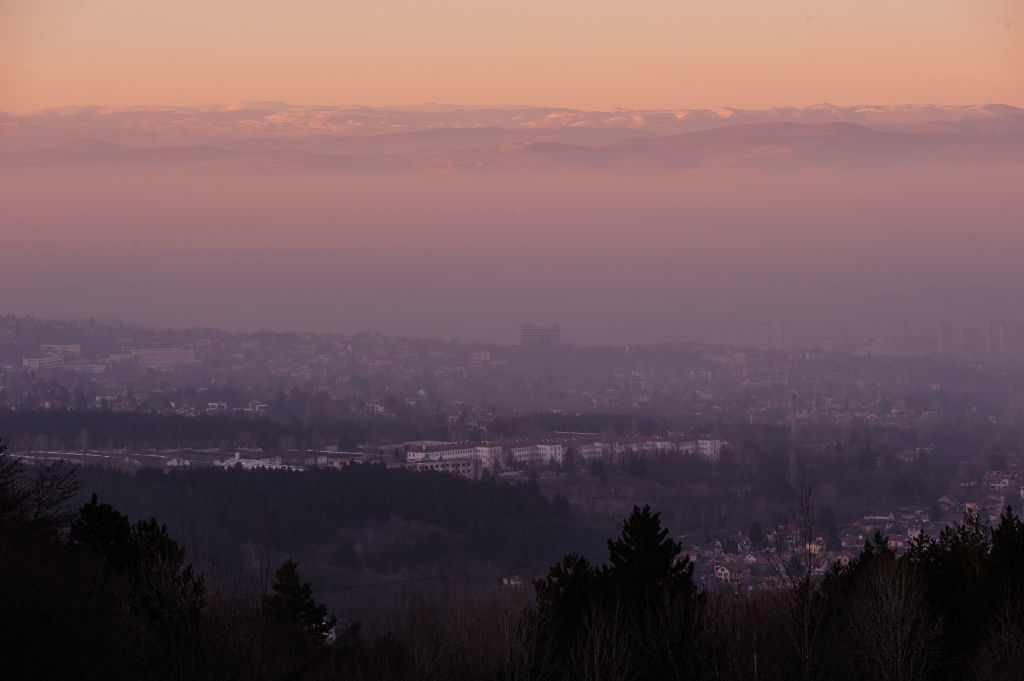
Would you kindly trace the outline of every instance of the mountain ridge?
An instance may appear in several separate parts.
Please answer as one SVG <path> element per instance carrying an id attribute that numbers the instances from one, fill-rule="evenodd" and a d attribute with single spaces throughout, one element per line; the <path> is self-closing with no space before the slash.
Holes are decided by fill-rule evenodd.
<path id="1" fill-rule="evenodd" d="M 759 120 L 666 134 L 645 127 L 550 127 L 529 125 L 543 119 L 534 118 L 514 129 L 495 125 L 471 127 L 430 127 L 418 130 L 345 135 L 288 124 L 272 135 L 264 129 L 246 132 L 246 122 L 230 121 L 231 133 L 168 134 L 158 126 L 127 133 L 123 131 L 153 120 L 132 118 L 132 112 L 115 113 L 115 135 L 109 127 L 84 125 L 78 117 L 65 123 L 61 134 L 46 135 L 47 126 L 0 121 L 0 164 L 18 166 L 62 165 L 235 163 L 285 169 L 333 170 L 432 168 L 453 169 L 571 167 L 609 168 L 810 165 L 846 163 L 1024 163 L 1024 109 L 1020 114 L 933 121 L 896 129 L 843 120 L 816 122 L 785 120 Z M 211 112 L 214 121 L 225 112 Z"/>

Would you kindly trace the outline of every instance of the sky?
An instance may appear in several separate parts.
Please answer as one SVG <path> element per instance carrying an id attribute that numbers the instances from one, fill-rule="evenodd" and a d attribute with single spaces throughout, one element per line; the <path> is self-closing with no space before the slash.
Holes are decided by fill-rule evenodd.
<path id="1" fill-rule="evenodd" d="M 58 106 L 211 105 L 263 100 L 322 105 L 418 105 L 423 103 L 562 106 L 587 109 L 806 106 L 822 102 L 837 104 L 976 104 L 992 102 L 1024 106 L 1024 0 L 717 0 L 703 3 L 684 0 L 515 0 L 464 0 L 344 2 L 333 0 L 45 0 L 0 0 L 0 111 L 23 113 Z"/>
<path id="2" fill-rule="evenodd" d="M 9 257 L 0 272 L 0 312 L 64 318 L 108 317 L 155 325 L 383 333 L 508 342 L 521 322 L 561 322 L 566 341 L 589 344 L 734 339 L 755 342 L 762 324 L 782 322 L 809 347 L 827 337 L 889 337 L 907 347 L 939 321 L 978 325 L 995 318 L 1024 322 L 1021 215 L 1024 211 L 1024 115 L 1000 106 L 965 110 L 901 105 L 1024 105 L 1024 0 L 687 0 L 345 1 L 335 0 L 0 0 L 0 112 L 25 114 L 55 107 L 96 106 L 110 109 L 0 117 L 0 249 Z M 848 123 L 744 126 L 710 113 L 722 131 L 676 139 L 689 115 L 624 113 L 578 116 L 585 123 L 622 118 L 614 137 L 569 135 L 599 128 L 543 127 L 566 112 L 528 112 L 519 105 L 597 110 L 807 107 L 822 103 L 897 109 L 810 110 Z M 320 106 L 420 106 L 431 102 L 507 109 L 328 110 Z M 371 154 L 345 135 L 396 131 Z M 307 107 L 221 108 L 252 101 L 278 101 Z M 910 130 L 870 131 L 903 116 Z M 477 119 L 483 130 L 424 130 L 424 126 L 459 127 Z M 150 105 L 206 108 L 120 111 Z"/>
<path id="3" fill-rule="evenodd" d="M 736 168 L 622 172 L 618 171 L 305 173 L 235 170 L 219 166 L 15 168 L 0 167 L 0 196 L 6 212 L 2 242 L 6 265 L 0 269 L 0 313 L 59 318 L 105 317 L 157 326 L 340 332 L 378 331 L 386 334 L 511 343 L 516 326 L 525 322 L 560 322 L 566 342 L 590 344 L 684 341 L 756 343 L 761 324 L 783 322 L 799 347 L 815 347 L 824 339 L 926 333 L 936 321 L 979 326 L 994 318 L 1024 319 L 1021 216 L 1021 167 L 985 166 L 751 169 Z"/>

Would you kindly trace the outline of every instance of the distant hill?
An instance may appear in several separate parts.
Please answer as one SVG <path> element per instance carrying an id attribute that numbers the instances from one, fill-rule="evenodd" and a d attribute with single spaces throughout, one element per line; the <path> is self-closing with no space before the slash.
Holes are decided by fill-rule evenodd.
<path id="1" fill-rule="evenodd" d="M 402 132 L 331 132 L 331 124 L 319 130 L 310 124 L 308 110 L 282 121 L 276 131 L 267 127 L 279 113 L 246 111 L 240 120 L 233 112 L 200 112 L 193 118 L 166 111 L 96 113 L 87 109 L 56 117 L 50 113 L 0 120 L 4 143 L 0 148 L 0 164 L 12 166 L 62 166 L 134 164 L 157 166 L 212 164 L 252 169 L 314 171 L 434 169 L 629 168 L 755 167 L 895 163 L 1024 163 L 1024 113 L 1011 107 L 960 110 L 962 118 L 947 116 L 927 119 L 927 111 L 848 111 L 835 108 L 735 113 L 716 117 L 716 127 L 666 134 L 665 114 L 638 114 L 633 117 L 588 115 L 584 112 L 547 112 L 529 109 L 529 115 L 507 117 L 453 112 L 449 125 Z M 685 128 L 710 118 L 701 112 L 676 115 L 677 127 Z M 379 130 L 389 118 L 387 111 L 375 110 L 373 116 L 363 115 Z M 391 122 L 391 126 L 435 125 L 412 114 L 407 123 Z M 872 119 L 889 127 L 872 127 L 842 119 Z M 787 117 L 795 120 L 736 121 Z M 123 125 L 111 129 L 108 115 Z M 398 112 L 395 119 L 406 122 L 405 113 Z M 347 118 L 350 128 L 362 122 Z"/>

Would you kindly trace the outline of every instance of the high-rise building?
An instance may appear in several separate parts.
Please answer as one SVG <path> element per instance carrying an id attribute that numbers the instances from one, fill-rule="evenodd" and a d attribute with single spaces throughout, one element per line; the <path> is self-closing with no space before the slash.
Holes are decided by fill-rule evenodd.
<path id="1" fill-rule="evenodd" d="M 560 346 L 561 342 L 561 337 L 560 326 L 556 324 L 552 325 L 543 325 L 525 324 L 517 328 L 515 345 L 528 348 L 552 348 Z"/>
<path id="2" fill-rule="evenodd" d="M 779 322 L 762 325 L 760 343 L 761 349 L 765 350 L 782 351 L 786 350 L 786 329 L 785 325 Z"/>

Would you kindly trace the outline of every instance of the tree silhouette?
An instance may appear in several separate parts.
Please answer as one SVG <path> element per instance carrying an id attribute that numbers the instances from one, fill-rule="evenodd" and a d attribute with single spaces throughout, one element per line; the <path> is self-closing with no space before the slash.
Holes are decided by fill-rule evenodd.
<path id="1" fill-rule="evenodd" d="M 628 592 L 646 606 L 651 599 L 667 598 L 681 588 L 692 586 L 692 566 L 687 558 L 680 562 L 675 562 L 682 545 L 668 538 L 668 529 L 661 526 L 660 513 L 653 513 L 647 504 L 643 508 L 635 507 L 630 517 L 624 521 L 621 538 L 608 541 L 610 565 L 605 572 L 615 586 Z"/>
<path id="2" fill-rule="evenodd" d="M 765 537 L 762 526 L 757 521 L 753 521 L 748 532 L 748 538 L 753 545 L 759 547 L 763 544 Z"/>
<path id="3" fill-rule="evenodd" d="M 122 567 L 128 559 L 131 530 L 131 526 L 128 518 L 116 510 L 109 504 L 99 504 L 97 494 L 93 493 L 89 503 L 82 506 L 76 519 L 72 522 L 69 538 L 72 546 L 94 551 L 117 566 Z"/>
<path id="4" fill-rule="evenodd" d="M 602 573 L 609 586 L 609 604 L 615 607 L 617 617 L 625 617 L 623 635 L 629 637 L 627 648 L 632 651 L 630 666 L 637 678 L 681 678 L 694 657 L 699 606 L 693 576 L 694 566 L 688 557 L 677 561 L 681 545 L 668 537 L 668 529 L 661 526 L 660 513 L 652 512 L 649 506 L 636 507 L 624 523 L 621 538 L 608 541 L 610 563 Z"/>
<path id="5" fill-rule="evenodd" d="M 566 678 L 574 674 L 592 678 L 677 678 L 693 657 L 698 610 L 692 563 L 687 558 L 677 563 L 680 544 L 669 538 L 667 529 L 661 527 L 660 514 L 637 506 L 624 522 L 621 536 L 607 541 L 610 563 L 597 570 L 580 554 L 570 554 L 554 565 L 545 579 L 537 582 L 537 616 L 542 625 L 538 633 L 538 646 L 547 652 L 556 669 L 553 678 Z"/>
<path id="6" fill-rule="evenodd" d="M 298 626 L 314 639 L 321 639 L 329 633 L 336 623 L 336 617 L 328 614 L 326 606 L 317 602 L 313 597 L 311 585 L 307 582 L 302 582 L 297 569 L 299 564 L 290 558 L 276 572 L 275 581 L 272 586 L 273 593 L 268 600 L 268 609 L 272 617 L 282 624 Z"/>

